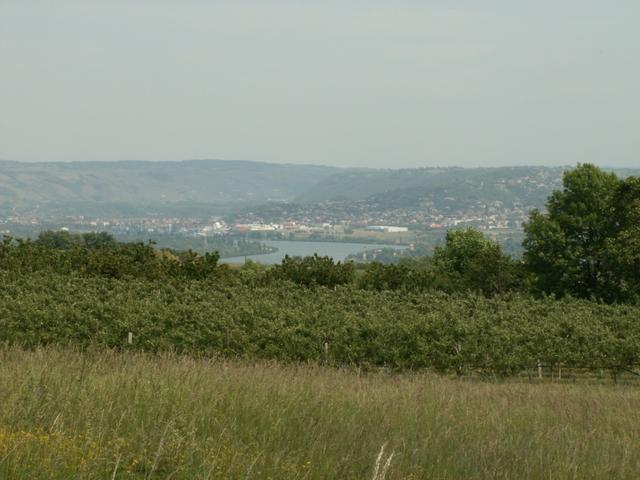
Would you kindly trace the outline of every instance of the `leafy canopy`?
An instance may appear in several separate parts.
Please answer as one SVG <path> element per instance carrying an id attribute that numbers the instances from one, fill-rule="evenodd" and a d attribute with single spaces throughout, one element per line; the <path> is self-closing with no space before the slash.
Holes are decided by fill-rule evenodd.
<path id="1" fill-rule="evenodd" d="M 614 174 L 606 172 L 591 164 L 585 164 L 565 173 L 563 180 L 563 189 L 552 193 L 547 202 L 547 214 L 534 209 L 524 227 L 525 231 L 524 249 L 527 268 L 534 276 L 534 286 L 537 291 L 560 296 L 568 294 L 586 298 L 594 298 L 607 301 L 627 301 L 637 294 L 639 284 L 637 272 L 640 245 L 637 239 L 640 214 L 640 186 L 638 178 L 630 177 L 623 181 Z"/>

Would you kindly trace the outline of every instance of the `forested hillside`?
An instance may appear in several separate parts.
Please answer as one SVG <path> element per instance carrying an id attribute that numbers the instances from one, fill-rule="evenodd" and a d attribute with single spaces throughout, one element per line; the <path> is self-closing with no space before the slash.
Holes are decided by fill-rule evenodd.
<path id="1" fill-rule="evenodd" d="M 189 206 L 206 205 L 225 205 L 243 203 L 260 203 L 268 201 L 285 201 L 296 197 L 312 185 L 339 170 L 331 167 L 273 164 L 255 162 L 204 160 L 205 161 L 155 162 L 125 161 L 121 162 L 66 162 L 26 163 L 0 161 L 0 206 L 6 207 L 37 206 L 45 211 L 55 205 L 70 207 L 81 214 L 96 208 L 120 206 L 124 210 L 141 206 L 159 207 L 164 206 L 185 206 L 184 213 L 189 215 Z"/>
<path id="2" fill-rule="evenodd" d="M 535 167 L 471 168 L 434 168 L 387 170 L 361 169 L 345 169 L 321 166 L 276 164 L 242 161 L 203 160 L 176 162 L 55 162 L 25 163 L 0 161 L 0 209 L 30 208 L 36 212 L 87 215 L 139 215 L 149 211 L 180 216 L 201 215 L 223 215 L 243 206 L 255 206 L 273 202 L 309 204 L 335 200 L 367 202 L 382 209 L 434 207 L 452 209 L 463 209 L 479 202 L 489 204 L 497 202 L 505 206 L 541 207 L 551 191 L 560 186 L 563 168 Z M 619 174 L 624 176 L 635 173 L 626 169 Z"/>
<path id="3" fill-rule="evenodd" d="M 563 168 L 537 167 L 504 167 L 502 168 L 430 168 L 416 169 L 348 171 L 326 178 L 304 193 L 298 200 L 306 202 L 313 202 L 336 199 L 357 200 L 370 199 L 389 206 L 404 206 L 408 203 L 416 203 L 422 198 L 431 195 L 442 198 L 447 196 L 462 199 L 483 199 L 487 201 L 498 201 L 508 204 L 537 204 L 542 203 L 551 190 L 560 184 Z"/>

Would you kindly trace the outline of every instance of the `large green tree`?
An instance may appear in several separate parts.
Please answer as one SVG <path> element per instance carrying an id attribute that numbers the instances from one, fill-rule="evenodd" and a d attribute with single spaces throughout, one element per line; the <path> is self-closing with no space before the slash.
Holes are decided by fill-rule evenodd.
<path id="1" fill-rule="evenodd" d="M 637 179 L 630 178 L 623 182 L 614 173 L 608 173 L 591 164 L 585 164 L 564 173 L 562 191 L 554 191 L 548 200 L 546 213 L 535 210 L 531 213 L 529 221 L 524 225 L 526 237 L 523 243 L 527 268 L 533 273 L 535 287 L 538 291 L 562 296 L 568 294 L 580 297 L 595 298 L 607 301 L 627 300 L 635 287 L 629 284 L 633 272 L 633 265 L 638 266 L 637 214 L 633 212 L 640 208 L 640 187 Z"/>
<path id="2" fill-rule="evenodd" d="M 607 248 L 611 258 L 613 267 L 618 280 L 618 296 L 625 300 L 640 300 L 640 177 L 630 177 L 620 184 L 613 199 L 613 218 L 615 222 L 616 234 L 607 240 Z"/>

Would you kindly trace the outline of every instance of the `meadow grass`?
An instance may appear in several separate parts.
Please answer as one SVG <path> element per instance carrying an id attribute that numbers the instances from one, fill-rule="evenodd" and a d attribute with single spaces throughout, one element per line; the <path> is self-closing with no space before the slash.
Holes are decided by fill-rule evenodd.
<path id="1" fill-rule="evenodd" d="M 386 374 L 382 372 L 361 374 L 356 371 L 311 365 L 234 362 L 176 356 L 104 351 L 81 352 L 53 347 L 29 351 L 13 347 L 0 349 L 0 478 L 5 479 L 391 479 L 535 479 L 640 478 L 640 389 L 636 386 L 468 381 L 426 373 Z"/>

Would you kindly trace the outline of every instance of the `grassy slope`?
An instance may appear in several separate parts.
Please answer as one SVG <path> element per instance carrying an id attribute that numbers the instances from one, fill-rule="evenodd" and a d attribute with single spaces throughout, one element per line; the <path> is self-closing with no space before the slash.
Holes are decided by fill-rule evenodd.
<path id="1" fill-rule="evenodd" d="M 179 357 L 89 352 L 83 355 L 68 350 L 50 349 L 32 351 L 0 348 L 0 478 L 21 479 L 155 478 L 286 479 L 372 479 L 375 460 L 382 445 L 387 444 L 385 453 L 394 453 L 386 479 L 537 478 L 638 478 L 640 471 L 640 390 L 632 387 L 543 384 L 474 383 L 421 374 L 360 376 L 355 372 L 310 366 L 286 367 L 275 364 L 224 363 Z"/>

